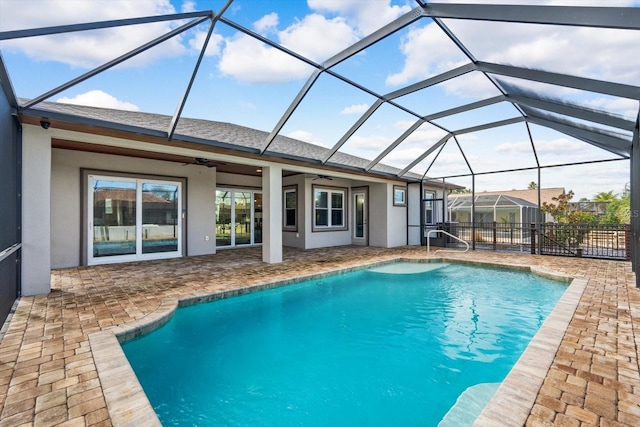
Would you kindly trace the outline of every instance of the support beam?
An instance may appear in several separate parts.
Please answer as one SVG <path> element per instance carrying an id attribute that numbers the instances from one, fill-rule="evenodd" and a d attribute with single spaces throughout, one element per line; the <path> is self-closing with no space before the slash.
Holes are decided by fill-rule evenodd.
<path id="1" fill-rule="evenodd" d="M 630 143 L 629 141 L 593 131 L 576 125 L 572 125 L 548 118 L 535 115 L 529 115 L 526 121 L 545 127 L 550 128 L 592 145 L 621 157 L 628 157 L 630 148 Z"/>
<path id="2" fill-rule="evenodd" d="M 503 95 L 499 95 L 494 97 L 453 108 L 434 113 L 423 117 L 423 121 L 430 121 L 457 114 L 491 105 L 507 100 L 507 98 Z"/>
<path id="3" fill-rule="evenodd" d="M 525 117 L 517 117 L 515 118 L 507 119 L 499 121 L 488 123 L 481 125 L 471 127 L 457 130 L 452 132 L 453 135 L 460 135 L 489 129 L 499 127 L 505 126 L 518 123 L 525 121 Z"/>
<path id="4" fill-rule="evenodd" d="M 573 76 L 564 74 L 531 69 L 519 67 L 483 62 L 478 62 L 476 66 L 478 70 L 486 73 L 502 75 L 515 78 L 545 83 L 553 85 L 573 88 L 585 91 L 607 94 L 612 96 L 640 100 L 640 87 L 629 85 Z"/>
<path id="5" fill-rule="evenodd" d="M 282 203 L 282 166 L 271 166 L 262 167 L 263 209 L 263 242 L 262 246 L 263 258 L 263 262 L 268 263 L 279 263 L 283 260 L 282 237 L 282 226 L 283 222 Z"/>
<path id="6" fill-rule="evenodd" d="M 425 122 L 420 119 L 411 126 L 399 137 L 372 161 L 365 167 L 365 170 L 368 171 L 372 169 L 376 165 L 404 140 L 421 126 Z"/>
<path id="7" fill-rule="evenodd" d="M 233 0 L 227 0 L 226 4 L 223 7 L 218 14 L 212 17 L 209 29 L 206 36 L 197 61 L 186 89 L 174 113 L 168 131 L 168 140 L 172 139 L 179 120 L 187 100 L 203 59 L 211 37 L 216 23 L 222 15 L 228 8 L 231 4 Z"/>
<path id="8" fill-rule="evenodd" d="M 522 23 L 557 25 L 568 26 L 587 27 L 640 30 L 640 8 L 610 7 L 547 6 L 529 5 L 468 4 L 446 4 L 429 2 L 424 6 L 424 11 L 427 16 L 434 18 L 445 18 Z"/>
<path id="9" fill-rule="evenodd" d="M 21 268 L 22 282 L 22 296 L 49 294 L 50 290 L 51 250 L 51 226 L 50 222 L 51 202 L 51 132 L 36 126 L 28 126 L 23 130 L 22 175 L 22 258 Z"/>
<path id="10" fill-rule="evenodd" d="M 0 40 L 4 40 L 42 36 L 83 31 L 110 28 L 123 26 L 147 24 L 157 22 L 183 20 L 194 18 L 209 17 L 213 15 L 213 11 L 200 11 L 194 12 L 163 15 L 135 18 L 95 22 L 67 25 L 47 27 L 32 29 L 19 30 L 0 32 Z"/>
<path id="11" fill-rule="evenodd" d="M 634 122 L 620 117 L 584 108 L 579 106 L 547 100 L 531 95 L 525 96 L 508 94 L 505 100 L 516 104 L 522 108 L 525 107 L 534 108 L 580 119 L 632 132 L 635 126 Z"/>
<path id="12" fill-rule="evenodd" d="M 39 103 L 94 76 L 115 66 L 153 47 L 191 28 L 192 28 L 209 19 L 209 17 L 205 16 L 187 23 L 133 50 L 86 73 L 37 97 L 30 100 L 24 104 L 25 109 Z"/>
<path id="13" fill-rule="evenodd" d="M 326 164 L 327 162 L 346 142 L 379 107 L 383 104 L 383 100 L 377 99 L 374 103 L 356 122 L 340 139 L 328 152 L 324 157 L 321 162 L 322 164 Z"/>
<path id="14" fill-rule="evenodd" d="M 441 146 L 445 144 L 453 135 L 449 133 L 440 140 L 432 146 L 397 174 L 398 177 L 402 177 L 414 167 L 427 157 L 429 155 Z"/>

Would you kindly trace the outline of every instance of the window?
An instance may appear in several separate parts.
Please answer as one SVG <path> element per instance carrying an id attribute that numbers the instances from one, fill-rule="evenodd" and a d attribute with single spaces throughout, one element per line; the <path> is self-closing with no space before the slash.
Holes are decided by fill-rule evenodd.
<path id="1" fill-rule="evenodd" d="M 345 199 L 346 189 L 320 188 L 314 186 L 313 190 L 314 198 L 313 212 L 314 218 L 314 231 L 325 229 L 337 230 L 336 229 L 346 230 L 347 228 L 345 220 L 346 216 Z"/>
<path id="2" fill-rule="evenodd" d="M 406 187 L 394 186 L 393 189 L 393 205 L 396 206 L 407 206 L 406 195 Z"/>
<path id="3" fill-rule="evenodd" d="M 435 224 L 434 211 L 434 205 L 435 193 L 426 191 L 424 193 L 424 209 L 425 215 L 424 220 L 426 225 L 431 225 Z"/>
<path id="4" fill-rule="evenodd" d="M 283 231 L 297 231 L 297 186 L 293 186 L 284 188 L 283 193 Z"/>

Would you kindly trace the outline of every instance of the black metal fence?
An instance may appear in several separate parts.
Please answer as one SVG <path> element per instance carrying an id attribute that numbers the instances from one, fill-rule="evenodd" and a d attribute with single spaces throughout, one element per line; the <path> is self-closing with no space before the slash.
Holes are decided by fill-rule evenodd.
<path id="1" fill-rule="evenodd" d="M 631 260 L 631 230 L 629 225 L 619 224 L 562 224 L 549 223 L 540 225 L 540 230 L 535 230 L 539 240 L 536 250 L 541 254 L 596 258 L 627 260 Z"/>
<path id="2" fill-rule="evenodd" d="M 535 224 L 505 223 L 490 222 L 486 223 L 469 223 L 460 222 L 439 224 L 439 228 L 448 232 L 467 242 L 472 249 L 523 252 L 534 254 L 626 260 L 631 260 L 631 234 L 629 225 L 619 224 L 558 224 L 552 223 L 542 224 L 537 229 Z M 444 240 L 444 245 L 448 247 L 466 247 L 463 243 L 453 238 L 447 236 Z M 442 245 L 442 240 L 438 241 L 432 240 L 431 245 Z"/>

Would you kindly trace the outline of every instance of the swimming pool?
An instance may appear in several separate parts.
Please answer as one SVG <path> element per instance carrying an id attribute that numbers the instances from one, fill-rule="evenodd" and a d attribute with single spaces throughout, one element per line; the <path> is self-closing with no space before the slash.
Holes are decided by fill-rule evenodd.
<path id="1" fill-rule="evenodd" d="M 458 265 L 402 263 L 340 275 L 180 309 L 165 326 L 142 338 L 123 344 L 123 348 L 146 393 L 164 425 L 302 425 L 306 426 L 347 425 L 437 425 L 463 392 L 477 384 L 501 382 L 566 288 L 565 284 L 521 272 Z"/>

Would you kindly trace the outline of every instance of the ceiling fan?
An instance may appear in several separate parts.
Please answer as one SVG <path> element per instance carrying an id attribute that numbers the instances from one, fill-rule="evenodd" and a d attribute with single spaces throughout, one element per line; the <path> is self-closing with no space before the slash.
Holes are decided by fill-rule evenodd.
<path id="1" fill-rule="evenodd" d="M 332 180 L 334 179 L 330 176 L 326 175 L 322 175 L 318 174 L 314 179 L 313 177 L 313 181 L 321 179 L 328 180 Z"/>
<path id="2" fill-rule="evenodd" d="M 227 164 L 223 162 L 218 162 L 207 159 L 206 158 L 196 157 L 193 162 L 188 162 L 183 164 L 183 166 L 192 164 L 197 165 L 201 165 L 210 168 L 218 166 L 223 166 Z"/>

